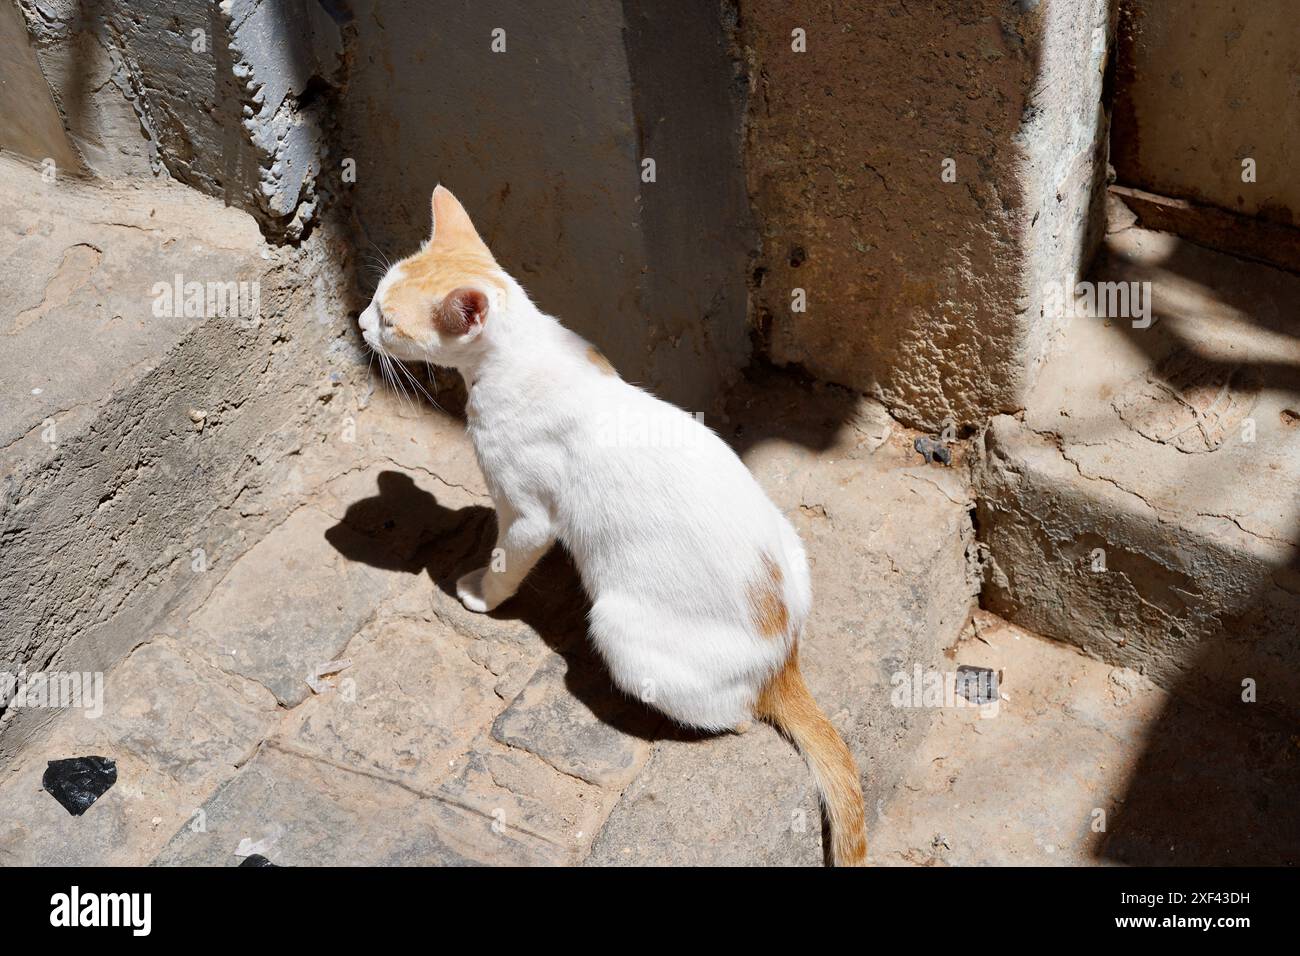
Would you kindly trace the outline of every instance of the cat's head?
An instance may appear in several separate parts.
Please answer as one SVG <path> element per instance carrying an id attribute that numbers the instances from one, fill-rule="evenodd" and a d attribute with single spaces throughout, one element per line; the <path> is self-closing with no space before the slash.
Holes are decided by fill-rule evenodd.
<path id="1" fill-rule="evenodd" d="M 504 301 L 507 286 L 505 276 L 476 230 L 465 210 L 451 192 L 439 184 L 432 196 L 433 233 L 419 251 L 393 265 L 379 282 L 371 302 L 359 319 L 365 342 L 377 351 L 402 359 L 456 367 L 472 361 L 481 350 L 484 330 Z"/>

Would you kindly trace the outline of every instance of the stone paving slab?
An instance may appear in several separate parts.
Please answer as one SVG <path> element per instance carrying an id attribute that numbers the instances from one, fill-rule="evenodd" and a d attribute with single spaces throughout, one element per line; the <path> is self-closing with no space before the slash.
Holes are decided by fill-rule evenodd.
<path id="1" fill-rule="evenodd" d="M 226 674 L 188 658 L 184 648 L 161 638 L 137 649 L 106 677 L 102 715 L 92 719 L 90 711 L 68 710 L 48 733 L 32 741 L 11 771 L 0 778 L 0 806 L 5 807 L 0 828 L 0 861 L 8 865 L 136 865 L 147 862 L 173 831 L 189 820 L 210 790 L 251 756 L 262 736 L 279 718 L 273 696 L 260 686 Z M 40 785 L 47 761 L 91 754 L 109 757 L 117 763 L 117 782 L 80 817 L 72 817 Z"/>
<path id="2" fill-rule="evenodd" d="M 619 789 L 631 782 L 643 764 L 650 748 L 646 740 L 636 734 L 654 730 L 663 720 L 618 692 L 603 667 L 590 655 L 576 654 L 569 658 L 551 654 L 506 710 L 493 722 L 491 734 L 499 742 L 533 753 L 559 771 L 600 787 Z"/>
<path id="3" fill-rule="evenodd" d="M 183 783 L 201 784 L 232 770 L 252 754 L 258 741 L 280 716 L 274 698 L 262 685 L 217 672 L 198 661 L 190 648 L 160 639 L 137 649 L 112 674 L 112 681 L 106 683 L 105 715 L 97 722 L 104 741 L 147 758 L 153 767 Z"/>
<path id="4" fill-rule="evenodd" d="M 239 865 L 236 853 L 244 839 L 261 847 L 256 851 L 281 866 L 410 866 L 506 863 L 533 865 L 556 862 L 560 854 L 548 841 L 508 826 L 493 828 L 496 819 L 377 779 L 267 748 L 203 804 L 205 831 L 182 828 L 153 861 L 157 865 Z"/>
<path id="5" fill-rule="evenodd" d="M 586 865 L 821 865 L 823 861 L 820 811 L 809 773 L 798 753 L 769 726 L 758 725 L 743 735 L 726 734 L 710 738 L 657 741 L 647 767 L 627 789 L 593 847 Z"/>
<path id="6" fill-rule="evenodd" d="M 322 695 L 311 697 L 289 713 L 279 732 L 280 745 L 297 752 L 393 781 L 427 793 L 452 774 L 455 761 L 485 725 L 506 705 L 493 691 L 499 678 L 468 655 L 467 640 L 453 631 L 418 620 L 380 622 L 352 642 L 346 653 L 353 664 L 330 679 L 333 686 Z"/>
<path id="7" fill-rule="evenodd" d="M 393 580 L 375 568 L 345 560 L 324 536 L 337 522 L 319 509 L 309 506 L 296 510 L 283 525 L 241 556 L 206 602 L 190 619 L 184 638 L 221 669 L 255 680 L 267 687 L 284 706 L 301 703 L 311 691 L 305 679 L 320 665 L 337 658 L 387 594 Z M 346 536 L 352 532 L 345 528 L 335 533 Z"/>
<path id="8" fill-rule="evenodd" d="M 544 838 L 555 848 L 549 862 L 575 864 L 584 858 L 608 814 L 619 799 L 619 792 L 594 786 L 580 779 L 561 773 L 534 755 L 519 749 L 507 747 L 485 736 L 479 739 L 469 753 L 458 760 L 459 773 L 441 788 L 440 795 L 452 803 L 473 809 L 508 829 L 513 828 Z"/>

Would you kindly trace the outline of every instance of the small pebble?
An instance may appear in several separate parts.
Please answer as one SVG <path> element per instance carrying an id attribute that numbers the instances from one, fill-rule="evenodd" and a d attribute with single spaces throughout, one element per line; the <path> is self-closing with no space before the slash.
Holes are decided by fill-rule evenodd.
<path id="1" fill-rule="evenodd" d="M 926 437 L 919 437 L 914 440 L 914 449 L 923 456 L 927 464 L 932 464 L 936 461 L 946 466 L 951 465 L 951 453 L 947 446 L 937 440 Z"/>

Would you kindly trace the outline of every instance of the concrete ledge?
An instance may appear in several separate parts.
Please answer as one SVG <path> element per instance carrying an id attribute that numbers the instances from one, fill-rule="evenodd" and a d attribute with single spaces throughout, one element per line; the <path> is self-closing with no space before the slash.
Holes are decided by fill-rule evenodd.
<path id="1" fill-rule="evenodd" d="M 1290 476 L 1300 472 L 1296 378 L 1300 353 L 1288 321 L 1300 293 L 1300 278 L 1225 256 L 1166 235 L 1130 228 L 1112 235 L 1094 280 L 1149 283 L 1153 304 L 1150 328 L 1135 328 L 1130 318 L 1075 317 L 1022 420 L 996 416 L 984 434 L 977 472 L 979 534 L 993 558 L 983 595 L 983 606 L 1033 631 L 1075 643 L 1110 663 L 1141 670 L 1162 686 L 1250 715 L 1262 712 L 1293 721 L 1300 710 L 1300 680 L 1293 665 L 1300 651 L 1300 514 Z M 1258 706 L 1241 707 L 1245 680 L 1255 682 Z"/>
<path id="2" fill-rule="evenodd" d="M 1286 225 L 1240 215 L 1209 205 L 1161 196 L 1138 189 L 1113 185 L 1109 191 L 1131 210 L 1141 228 L 1172 233 L 1191 241 L 1232 255 L 1300 273 L 1300 230 Z"/>

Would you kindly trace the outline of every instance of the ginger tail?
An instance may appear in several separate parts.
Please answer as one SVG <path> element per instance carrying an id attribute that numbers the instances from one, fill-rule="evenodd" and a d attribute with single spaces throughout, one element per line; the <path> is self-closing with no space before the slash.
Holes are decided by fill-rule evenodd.
<path id="1" fill-rule="evenodd" d="M 792 741 L 802 753 L 812 772 L 817 790 L 831 824 L 831 856 L 835 866 L 865 866 L 867 850 L 863 798 L 857 768 L 848 747 L 809 693 L 798 666 L 796 647 L 781 670 L 765 686 L 755 706 L 755 715 L 770 721 Z"/>

